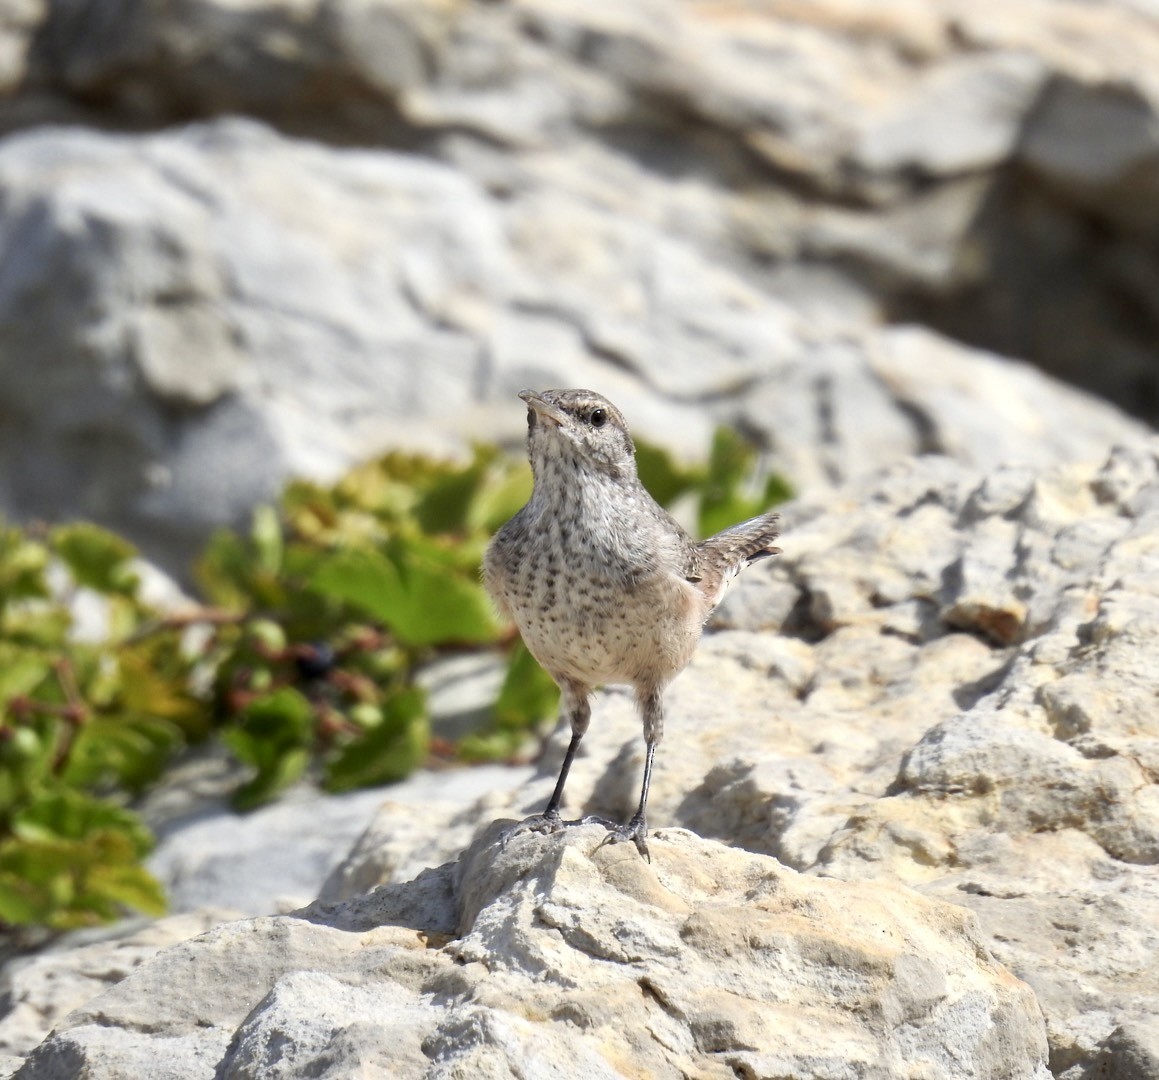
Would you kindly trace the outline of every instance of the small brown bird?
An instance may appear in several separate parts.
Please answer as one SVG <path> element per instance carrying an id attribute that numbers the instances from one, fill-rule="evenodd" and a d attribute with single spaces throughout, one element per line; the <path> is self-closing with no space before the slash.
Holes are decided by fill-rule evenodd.
<path id="1" fill-rule="evenodd" d="M 614 841 L 631 839 L 646 858 L 646 805 L 655 751 L 663 731 L 662 689 L 689 663 L 704 624 L 732 578 L 753 561 L 776 554 L 777 514 L 765 514 L 697 543 L 647 492 L 637 477 L 634 446 L 623 416 L 611 402 L 590 390 L 521 391 L 528 408 L 528 445 L 534 480 L 532 498 L 496 535 L 484 556 L 484 582 L 500 609 L 514 620 L 528 649 L 559 686 L 572 734 L 556 785 L 545 811 L 518 827 L 552 833 L 567 825 L 594 822 L 605 825 Z M 595 817 L 565 823 L 558 812 L 568 773 L 590 719 L 589 694 L 600 684 L 632 684 L 642 715 L 646 753 L 639 807 L 626 825 Z"/>

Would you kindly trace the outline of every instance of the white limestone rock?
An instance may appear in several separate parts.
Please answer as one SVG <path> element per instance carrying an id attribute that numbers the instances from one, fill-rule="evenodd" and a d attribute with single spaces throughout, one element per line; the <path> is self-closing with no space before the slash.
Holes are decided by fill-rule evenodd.
<path id="1" fill-rule="evenodd" d="M 97 999 L 69 1014 L 16 1074 L 23 1080 L 126 1074 L 238 1077 L 337 1077 L 386 1072 L 434 1077 L 524 1075 L 617 1077 L 629 1071 L 662 1077 L 743 1075 L 794 1078 L 861 1073 L 888 1078 L 913 1076 L 1045 1080 L 1045 1033 L 1034 996 L 989 957 L 971 914 L 895 886 L 804 877 L 772 860 L 674 830 L 655 837 L 652 865 L 627 846 L 609 846 L 599 826 L 575 830 L 549 843 L 528 835 L 504 847 L 495 828 L 480 836 L 458 861 L 345 904 L 316 904 L 291 915 L 227 924 L 161 953 Z"/>
<path id="2" fill-rule="evenodd" d="M 597 385 L 623 408 L 638 433 L 690 457 L 705 453 L 714 423 L 743 424 L 767 443 L 766 461 L 804 492 L 841 484 L 910 453 L 942 451 L 986 468 L 1013 457 L 1037 466 L 1088 456 L 1143 430 L 1110 408 L 1021 368 L 913 329 L 836 331 L 809 324 L 780 299 L 686 237 L 560 189 L 502 201 L 445 164 L 381 151 L 342 151 L 291 141 L 251 122 L 231 120 L 140 137 L 51 129 L 11 137 L 0 148 L 0 187 L 7 209 L 0 227 L 0 405 L 6 410 L 0 448 L 25 465 L 0 479 L 0 507 L 15 517 L 85 515 L 127 532 L 166 568 L 185 574 L 185 560 L 211 526 L 238 522 L 293 475 L 326 479 L 390 445 L 460 453 L 471 438 L 518 440 L 523 416 L 512 395 L 525 385 Z"/>
<path id="3" fill-rule="evenodd" d="M 1159 836 L 1155 662 L 1159 445 L 1154 440 L 1113 451 L 1103 463 L 1039 471 L 1015 465 L 984 474 L 936 456 L 905 463 L 856 488 L 786 507 L 782 557 L 749 571 L 733 586 L 689 668 L 672 684 L 649 806 L 652 827 L 681 826 L 778 859 L 805 873 L 898 883 L 976 910 L 989 947 L 1037 992 L 1050 1031 L 1052 1069 L 1072 1080 L 1097 1065 L 1120 1069 L 1141 1050 L 1115 1031 L 1159 1023 Z M 449 817 L 418 839 L 401 829 L 399 813 L 388 809 L 371 826 L 364 851 L 343 867 L 348 881 L 366 885 L 376 851 L 398 867 L 443 861 L 468 844 L 479 822 L 543 809 L 568 739 L 559 729 L 528 786 Z M 629 696 L 613 689 L 601 695 L 568 784 L 564 812 L 628 818 L 635 806 L 643 753 L 638 717 Z"/>

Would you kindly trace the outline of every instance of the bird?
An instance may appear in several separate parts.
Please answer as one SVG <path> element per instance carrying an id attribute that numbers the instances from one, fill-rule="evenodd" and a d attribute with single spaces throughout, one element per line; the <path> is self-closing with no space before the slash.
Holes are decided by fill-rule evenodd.
<path id="1" fill-rule="evenodd" d="M 778 514 L 766 513 L 698 542 L 649 494 L 638 478 L 634 444 L 624 415 L 606 397 L 585 388 L 519 392 L 527 407 L 528 451 L 534 482 L 530 500 L 495 534 L 482 560 L 484 584 L 500 612 L 514 622 L 529 652 L 561 689 L 561 712 L 570 722 L 571 736 L 547 809 L 519 824 L 515 830 L 554 833 L 570 825 L 597 823 L 607 828 L 609 841 L 631 841 L 648 861 L 646 808 L 655 755 L 664 728 L 663 689 L 691 660 L 705 623 L 734 577 L 753 562 L 781 553 L 771 542 L 778 537 Z M 630 820 L 623 824 L 593 815 L 567 822 L 559 814 L 568 773 L 591 720 L 590 697 L 597 686 L 631 685 L 642 719 L 645 754 L 639 805 Z"/>

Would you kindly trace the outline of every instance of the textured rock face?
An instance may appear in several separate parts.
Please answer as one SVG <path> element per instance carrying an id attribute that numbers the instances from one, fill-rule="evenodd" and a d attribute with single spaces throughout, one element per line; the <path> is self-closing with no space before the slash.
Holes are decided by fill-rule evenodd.
<path id="1" fill-rule="evenodd" d="M 800 875 L 771 860 L 675 831 L 660 834 L 652 866 L 627 847 L 603 845 L 603 830 L 594 826 L 545 843 L 528 836 L 501 848 L 496 828 L 481 836 L 459 861 L 353 902 L 309 907 L 294 915 L 227 924 L 151 959 L 106 993 L 72 1013 L 16 1074 L 23 1080 L 122 1075 L 201 1077 L 502 1076 L 812 1077 L 818 1076 L 1043 1078 L 1046 1046 L 1034 995 L 990 959 L 971 914 L 888 884 L 848 884 Z"/>
<path id="2" fill-rule="evenodd" d="M 65 947 L 9 963 L 4 972 L 5 1013 L 0 1021 L 0 1074 L 9 1076 L 28 1054 L 62 1018 L 120 981 L 164 949 L 239 916 L 240 912 L 222 907 L 205 908 L 195 913 L 180 914 L 141 925 L 87 932 L 97 940 L 74 942 Z M 6 1063 L 1 1055 L 8 1055 L 12 1060 Z"/>
<path id="3" fill-rule="evenodd" d="M 1097 1067 L 1121 1069 L 1148 1049 L 1139 1033 L 1159 1025 L 1159 777 L 1154 703 L 1159 541 L 1159 442 L 1116 450 L 1100 464 L 1040 472 L 1015 466 L 983 474 L 937 457 L 906 463 L 849 492 L 787 508 L 783 557 L 744 576 L 727 598 L 691 667 L 673 685 L 649 808 L 654 825 L 676 824 L 776 858 L 808 874 L 897 882 L 975 910 L 989 948 L 1035 989 L 1046 1016 L 1054 1075 L 1076 1080 Z M 630 815 L 642 759 L 642 741 L 630 698 L 612 690 L 604 694 L 569 781 L 570 811 Z M 372 826 L 367 848 L 332 877 L 327 896 L 344 895 L 344 880 L 365 886 L 374 865 L 407 874 L 459 851 L 479 825 L 471 813 L 447 814 L 419 844 L 404 815 L 388 810 Z M 536 781 L 517 794 L 512 817 L 543 808 L 567 738 L 558 731 Z M 503 800 L 492 800 L 479 816 L 495 817 Z"/>
<path id="4" fill-rule="evenodd" d="M 730 6 L 638 0 L 609 11 L 578 0 L 520 0 L 482 5 L 402 0 L 193 0 L 165 4 L 19 1 L 0 16 L 0 125 L 11 128 L 43 118 L 139 129 L 228 114 L 255 116 L 297 136 L 433 152 L 506 194 L 565 190 L 632 218 L 655 222 L 816 311 L 848 320 L 847 301 L 860 296 L 860 311 L 927 321 L 973 343 L 1034 359 L 1154 419 L 1158 402 L 1154 339 L 1159 149 L 1156 122 L 1159 27 L 1153 9 L 1142 3 L 1028 0 L 1015 6 L 952 0 Z"/>
<path id="5" fill-rule="evenodd" d="M 552 1074 L 558 1061 L 582 1061 L 585 1074 L 717 1075 L 895 1075 L 917 1055 L 930 1076 L 1034 1076 L 1040 1051 L 1023 988 L 991 966 L 990 954 L 1032 989 L 1045 1019 L 1049 1074 L 1067 1080 L 1151 1075 L 1159 1008 L 1159 843 L 1153 653 L 1157 635 L 1159 440 L 1116 449 L 1099 464 L 978 471 L 937 456 L 904 463 L 848 490 L 786 508 L 784 555 L 742 577 L 721 607 L 692 664 L 672 686 L 650 804 L 652 868 L 629 847 L 597 847 L 600 830 L 493 844 L 502 824 L 546 803 L 567 737 L 557 731 L 532 782 L 462 806 L 451 776 L 445 800 L 387 803 L 306 916 L 235 924 L 161 955 L 71 1015 L 27 1061 L 22 1076 L 136 1075 L 159 1059 L 178 1074 L 295 1075 L 348 1075 L 359 1067 L 448 1075 Z M 567 812 L 627 816 L 634 806 L 643 752 L 637 715 L 627 694 L 603 692 L 569 783 Z M 31 1040 L 26 1008 L 9 1047 L 23 1054 Z M 23 1000 L 38 1001 L 35 968 L 23 976 Z M 383 1009 L 405 1035 L 385 1043 Z M 904 959 L 921 942 L 942 959 Z M 378 882 L 403 882 L 351 901 Z M 727 851 L 678 827 L 733 845 Z"/>
<path id="6" fill-rule="evenodd" d="M 1137 430 L 1118 413 L 1018 366 L 960 348 L 920 329 L 827 332 L 667 230 L 559 190 L 503 202 L 450 168 L 418 158 L 295 144 L 250 123 L 225 123 L 143 138 L 51 131 L 12 137 L 0 149 L 0 402 L 5 412 L 0 451 L 25 465 L 0 480 L 0 506 L 19 517 L 85 515 L 127 531 L 173 570 L 213 525 L 240 520 L 293 474 L 327 478 L 389 444 L 453 450 L 470 437 L 515 437 L 523 421 L 512 395 L 523 386 L 592 385 L 614 398 L 639 431 L 688 453 L 705 447 L 714 422 L 742 423 L 770 447 L 769 462 L 805 491 L 849 479 L 912 452 L 940 450 L 986 468 L 1012 457 L 1039 465 L 1088 456 Z"/>
<path id="7" fill-rule="evenodd" d="M 882 322 L 919 322 L 998 352 L 1029 357 L 1152 418 L 1159 414 L 1155 351 L 1159 161 L 1155 113 L 1159 26 L 1138 3 L 1026 2 L 1011 10 L 953 0 L 871 6 L 834 2 L 767 8 L 638 1 L 608 11 L 578 0 L 459 5 L 401 0 L 188 0 L 173 4 L 22 1 L 0 13 L 0 130 L 48 118 L 98 124 L 102 131 L 45 127 L 0 144 L 0 451 L 24 463 L 0 484 L 0 509 L 21 517 L 85 514 L 128 531 L 173 570 L 211 525 L 239 519 L 295 472 L 325 477 L 389 444 L 459 449 L 470 436 L 515 436 L 520 415 L 508 395 L 524 386 L 589 384 L 614 398 L 641 432 L 695 455 L 714 422 L 743 423 L 770 444 L 772 461 L 803 491 L 849 479 L 915 451 L 941 449 L 987 468 L 1012 455 L 1045 466 L 1057 453 L 1076 460 L 1129 433 L 1122 419 L 1089 412 L 1025 373 L 1012 376 L 932 332 L 880 330 Z M 230 113 L 260 119 L 292 138 L 236 120 L 180 131 L 168 125 Z M 972 419 L 948 386 L 968 388 Z M 109 135 L 158 126 L 163 134 Z"/>

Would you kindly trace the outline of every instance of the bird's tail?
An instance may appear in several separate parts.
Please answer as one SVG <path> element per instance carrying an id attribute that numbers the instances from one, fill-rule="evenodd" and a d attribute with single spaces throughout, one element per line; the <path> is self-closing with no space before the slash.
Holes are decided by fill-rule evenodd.
<path id="1" fill-rule="evenodd" d="M 768 513 L 726 529 L 702 543 L 702 547 L 709 549 L 725 563 L 735 563 L 739 568 L 770 556 L 780 554 L 782 550 L 771 543 L 779 536 L 779 514 Z"/>
<path id="2" fill-rule="evenodd" d="M 731 527 L 701 542 L 697 547 L 704 573 L 701 586 L 712 607 L 718 603 L 725 589 L 732 579 L 746 567 L 762 559 L 779 554 L 782 550 L 771 543 L 779 536 L 778 524 L 780 516 L 775 513 L 768 513 Z"/>

